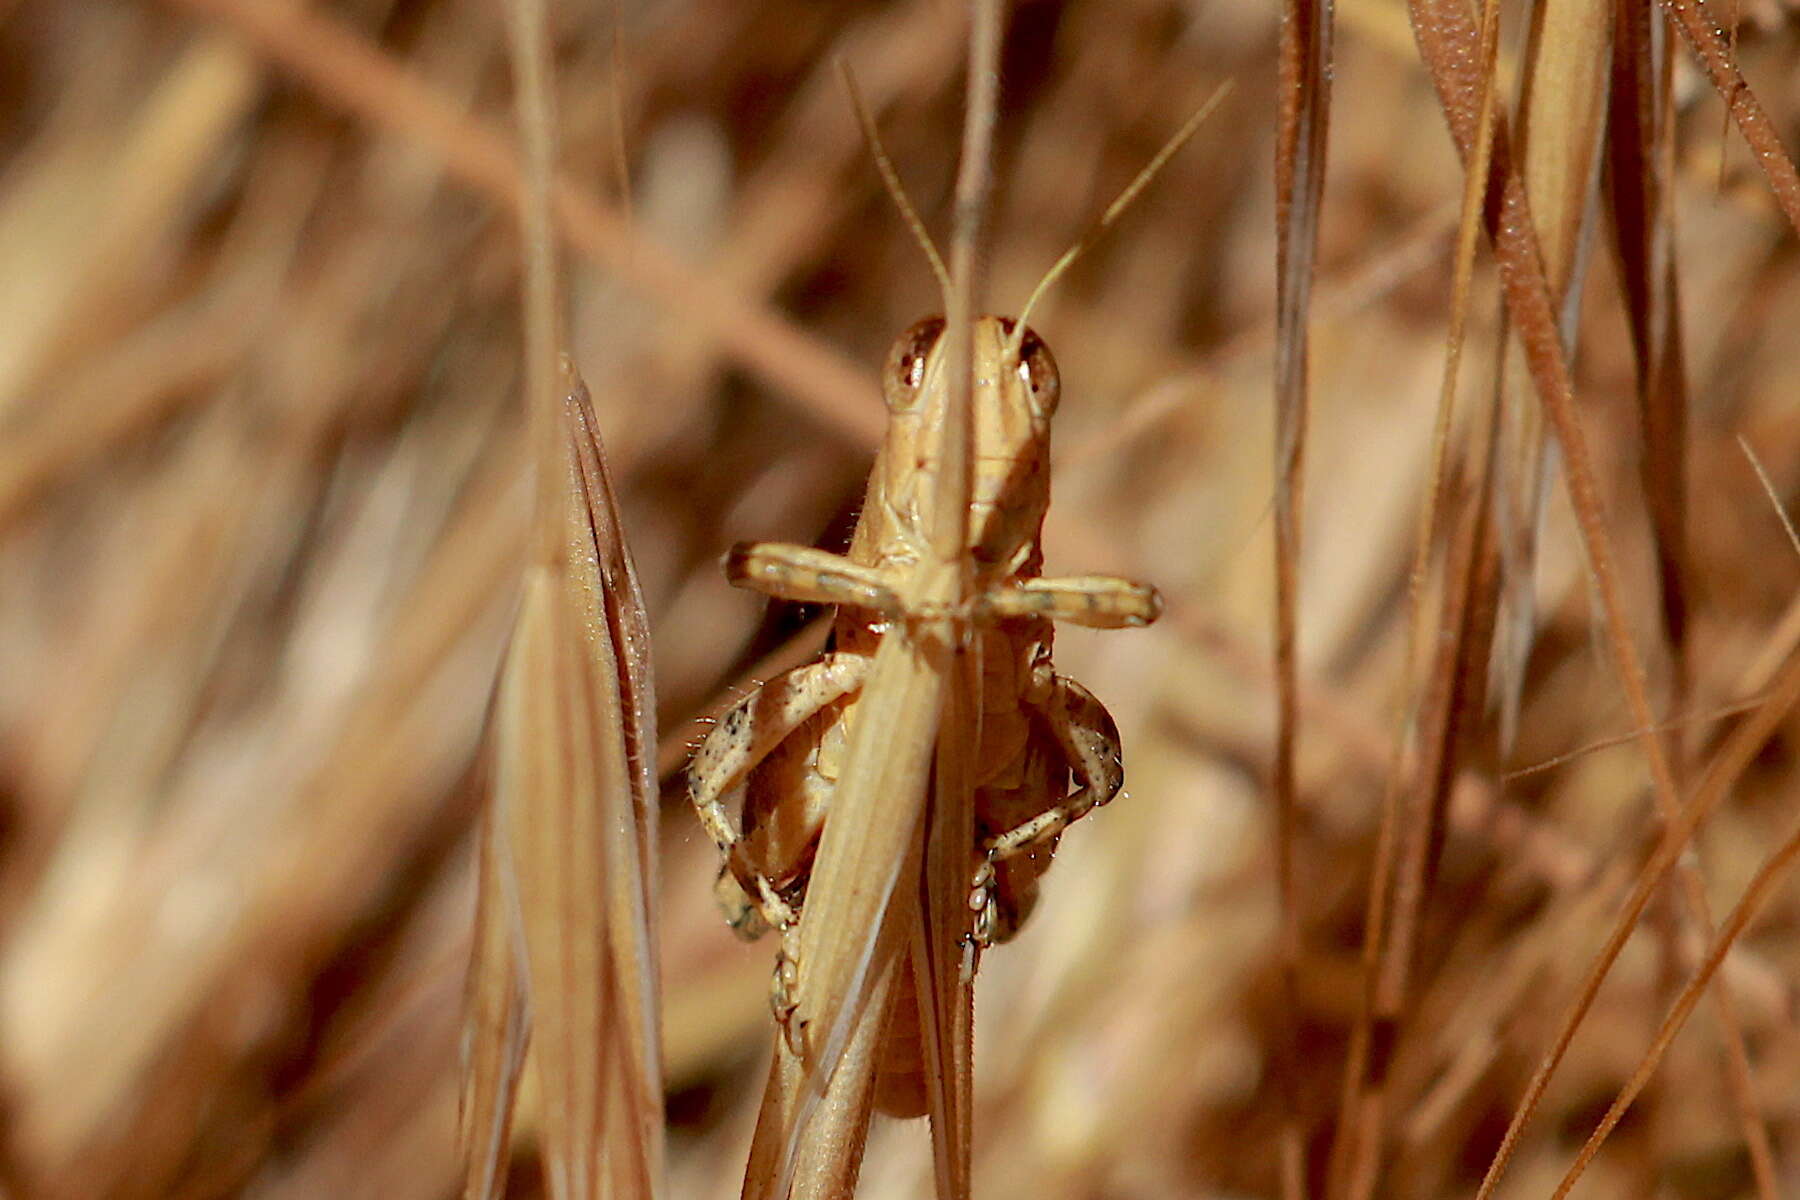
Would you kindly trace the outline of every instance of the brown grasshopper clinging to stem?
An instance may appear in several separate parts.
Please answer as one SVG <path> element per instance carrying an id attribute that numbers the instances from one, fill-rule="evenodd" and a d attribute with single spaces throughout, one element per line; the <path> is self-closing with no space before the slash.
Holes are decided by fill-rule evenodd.
<path id="1" fill-rule="evenodd" d="M 905 622 L 951 619 L 963 631 L 977 679 L 974 802 L 977 844 L 971 847 L 967 972 L 981 948 L 1010 937 L 1028 915 L 1061 831 L 1119 793 L 1124 776 L 1117 727 L 1103 706 L 1081 685 L 1055 671 L 1052 660 L 1053 621 L 1110 629 L 1149 625 L 1163 606 L 1154 588 L 1107 576 L 1042 577 L 1041 531 L 1049 503 L 1049 433 L 1061 386 L 1051 351 L 1024 320 L 1043 292 L 1109 226 L 1223 97 L 1222 88 L 1168 143 L 1083 238 L 1050 269 L 1016 319 L 982 315 L 972 329 L 974 376 L 968 533 L 969 599 L 954 611 L 912 611 L 904 600 L 909 573 L 930 555 L 931 511 L 951 392 L 943 318 L 922 319 L 893 343 L 881 378 L 890 419 L 869 480 L 864 506 L 846 555 L 783 543 L 739 544 L 725 562 L 730 582 L 779 598 L 836 606 L 831 642 L 821 658 L 772 679 L 731 706 L 699 746 L 688 770 L 689 797 L 724 858 L 717 891 L 732 928 L 748 939 L 777 928 L 784 942 L 772 989 L 777 1017 L 785 1024 L 794 1006 L 796 931 L 812 863 L 871 661 L 884 634 Z M 902 190 L 853 85 L 851 94 L 885 182 L 948 295 L 948 273 Z M 742 831 L 733 820 L 725 801 L 743 786 Z"/>

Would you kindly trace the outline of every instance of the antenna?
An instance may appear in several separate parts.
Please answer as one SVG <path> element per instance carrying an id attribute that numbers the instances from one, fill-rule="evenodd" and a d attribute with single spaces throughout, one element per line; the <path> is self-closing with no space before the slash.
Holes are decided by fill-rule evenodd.
<path id="1" fill-rule="evenodd" d="M 1051 267 L 1036 286 L 1018 315 L 1015 328 L 1007 346 L 1008 357 L 1015 361 L 1020 353 L 1030 313 L 1045 292 L 1081 255 L 1091 248 L 1132 203 L 1175 153 L 1189 141 L 1203 123 L 1233 90 L 1234 82 L 1227 79 L 1164 145 L 1109 206 L 1100 217 Z"/>
<path id="2" fill-rule="evenodd" d="M 924 224 L 911 203 L 892 163 L 884 148 L 875 122 L 864 101 L 847 61 L 840 56 L 837 64 L 859 122 L 887 191 L 901 213 L 909 229 L 924 252 L 941 289 L 947 310 L 951 283 L 948 271 Z"/>

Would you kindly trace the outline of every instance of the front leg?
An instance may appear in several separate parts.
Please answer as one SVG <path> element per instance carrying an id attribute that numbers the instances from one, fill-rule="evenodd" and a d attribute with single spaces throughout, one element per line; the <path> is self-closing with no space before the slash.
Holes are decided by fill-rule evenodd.
<path id="1" fill-rule="evenodd" d="M 904 610 L 893 578 L 880 569 L 859 564 L 846 557 L 812 547 L 785 543 L 740 543 L 729 552 L 725 561 L 725 573 L 732 584 L 788 601 L 863 608 L 894 618 Z"/>
<path id="2" fill-rule="evenodd" d="M 1078 682 L 1056 674 L 1047 659 L 1033 666 L 1033 686 L 1023 702 L 1045 721 L 1065 758 L 1076 785 L 1074 792 L 1054 800 L 1037 815 L 987 840 L 984 857 L 972 881 L 970 904 L 975 913 L 974 939 L 978 947 L 990 944 L 996 931 L 993 891 L 995 884 L 994 864 L 1044 846 L 1092 809 L 1104 805 L 1117 795 L 1123 784 L 1122 752 L 1116 724 L 1102 704 Z"/>
<path id="3" fill-rule="evenodd" d="M 696 750 L 687 770 L 688 795 L 704 828 L 714 840 L 725 862 L 716 891 L 733 929 L 749 940 L 757 937 L 771 924 L 783 928 L 793 923 L 794 913 L 766 876 L 745 859 L 741 834 L 725 805 L 725 799 L 778 744 L 825 707 L 862 687 L 869 660 L 860 654 L 839 651 L 777 676 L 736 702 L 717 722 Z"/>
<path id="4" fill-rule="evenodd" d="M 1111 576 L 1092 575 L 1045 578 L 1037 577 L 1010 579 L 975 599 L 974 610 L 977 620 L 994 620 L 1019 617 L 1039 617 L 1099 629 L 1143 627 L 1152 623 L 1162 614 L 1163 601 L 1154 587 Z"/>

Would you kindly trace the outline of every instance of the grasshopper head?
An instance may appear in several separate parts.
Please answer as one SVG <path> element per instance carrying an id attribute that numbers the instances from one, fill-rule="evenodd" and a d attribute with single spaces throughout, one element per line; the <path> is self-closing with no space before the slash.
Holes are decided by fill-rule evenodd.
<path id="1" fill-rule="evenodd" d="M 972 347 L 975 379 L 969 535 L 977 573 L 1005 576 L 1036 565 L 1038 537 L 1048 502 L 1048 425 L 1059 398 L 1061 381 L 1047 345 L 1029 328 L 1015 343 L 1015 321 L 986 315 L 975 322 Z M 922 548 L 927 542 L 951 394 L 943 317 L 931 317 L 917 323 L 893 344 L 882 379 L 891 421 L 870 486 L 867 507 L 899 534 L 895 541 Z"/>

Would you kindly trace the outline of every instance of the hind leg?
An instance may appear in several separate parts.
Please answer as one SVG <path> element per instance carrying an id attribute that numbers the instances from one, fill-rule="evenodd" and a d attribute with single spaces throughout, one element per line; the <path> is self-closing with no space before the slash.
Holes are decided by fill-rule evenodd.
<path id="1" fill-rule="evenodd" d="M 1045 721 L 1065 757 L 1077 788 L 1023 823 L 992 838 L 987 847 L 990 860 L 1002 861 L 1033 849 L 1054 838 L 1094 808 L 1108 803 L 1121 789 L 1123 781 L 1122 753 L 1116 724 L 1102 704 L 1080 684 L 1064 676 L 1055 675 L 1046 664 L 1036 669 L 1050 676 L 1043 701 L 1030 704 Z"/>
<path id="2" fill-rule="evenodd" d="M 1122 753 L 1116 725 L 1104 706 L 1081 685 L 1054 672 L 1047 660 L 1033 667 L 1034 686 L 1024 702 L 1044 720 L 1065 760 L 1076 785 L 1074 792 L 1057 797 L 1029 819 L 986 840 L 985 856 L 972 881 L 970 904 L 975 914 L 973 936 L 978 947 L 990 944 L 1002 935 L 1002 915 L 995 901 L 998 882 L 997 865 L 1050 844 L 1073 822 L 1112 799 L 1121 789 L 1123 781 Z"/>

